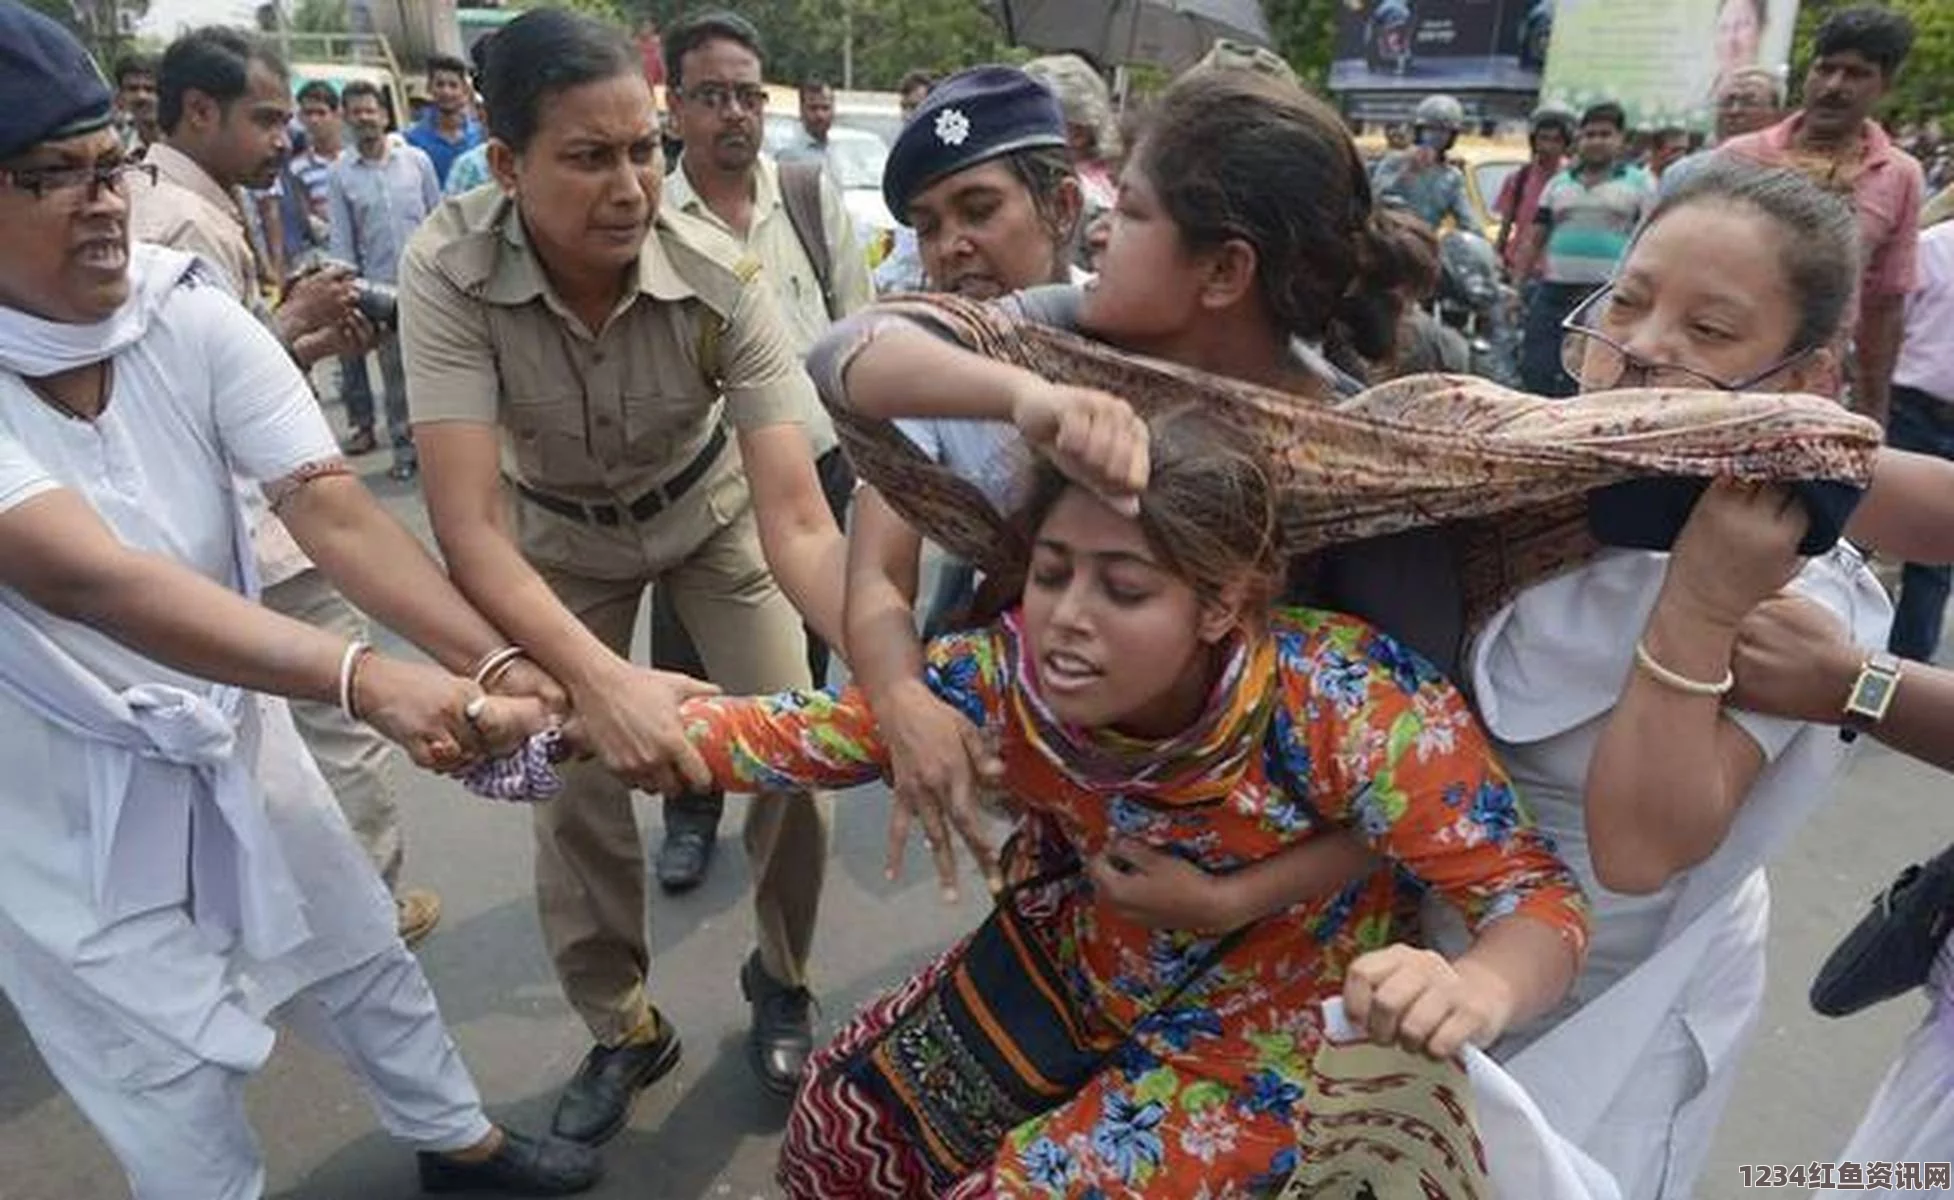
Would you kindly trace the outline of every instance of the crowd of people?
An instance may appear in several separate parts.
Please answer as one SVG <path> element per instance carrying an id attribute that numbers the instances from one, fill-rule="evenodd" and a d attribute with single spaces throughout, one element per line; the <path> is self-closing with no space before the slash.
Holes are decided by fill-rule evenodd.
<path id="1" fill-rule="evenodd" d="M 796 144 L 764 154 L 765 38 L 736 12 L 701 12 L 662 32 L 655 72 L 623 32 L 567 9 L 535 8 L 428 73 L 428 109 L 402 131 L 377 87 L 294 79 L 273 48 L 235 29 L 199 29 L 106 77 L 62 26 L 0 1 L 0 742 L 18 751 L 0 795 L 0 989 L 143 1200 L 261 1196 L 265 1171 L 241 1099 L 281 1023 L 338 1054 L 433 1190 L 565 1195 L 594 1186 L 602 1147 L 681 1055 L 678 1025 L 655 1002 L 647 884 L 684 892 L 709 871 L 726 792 L 746 794 L 755 945 L 738 973 L 755 1080 L 791 1103 L 777 1176 L 791 1197 L 1378 1195 L 1677 1200 L 1693 1195 L 1763 1001 L 1768 862 L 1837 785 L 1851 733 L 1954 770 L 1954 675 L 1933 665 L 1954 555 L 1954 232 L 1918 160 L 1872 118 L 1913 38 L 1893 9 L 1844 8 L 1819 26 L 1797 110 L 1765 71 L 1719 76 L 1715 145 L 1656 135 L 1638 163 L 1621 106 L 1537 113 L 1491 251 L 1524 312 L 1518 393 L 1481 378 L 1429 313 L 1446 225 L 1477 233 L 1452 151 L 1466 115 L 1453 97 L 1427 98 L 1403 147 L 1367 163 L 1340 116 L 1270 52 L 1224 43 L 1122 121 L 1100 74 L 1075 55 L 907 78 L 881 191 L 901 230 L 875 270 L 827 163 L 833 89 L 803 82 Z M 490 1120 L 410 946 L 438 923 L 439 897 L 406 885 L 395 792 L 403 758 L 482 794 L 531 799 L 542 941 L 591 1046 L 538 1136 Z M 975 872 L 996 900 L 981 926 L 819 1038 L 811 982 L 834 789 L 890 781 L 890 871 L 919 831 L 945 890 Z M 1954 1140 L 1951 949 L 1930 979 L 1939 1000 L 1845 1153 L 1931 1165 Z M 421 487 L 438 554 L 386 513 L 352 461 L 386 448 L 392 480 Z M 662 798 L 666 839 L 648 863 L 632 791 Z M 376 652 L 363 613 L 423 651 L 425 662 Z M 1897 611 L 1868 564 L 1874 552 L 1906 563 Z M 314 381 L 335 372 L 348 433 L 335 438 Z M 650 602 L 651 661 L 632 661 L 633 628 Z M 944 547 L 933 596 L 921 595 L 925 542 Z"/>

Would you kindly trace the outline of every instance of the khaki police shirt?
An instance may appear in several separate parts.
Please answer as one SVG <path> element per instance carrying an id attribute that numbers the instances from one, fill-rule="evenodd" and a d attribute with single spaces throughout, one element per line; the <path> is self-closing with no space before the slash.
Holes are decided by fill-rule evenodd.
<path id="1" fill-rule="evenodd" d="M 739 234 L 699 197 L 685 174 L 683 154 L 665 182 L 663 205 L 699 218 L 739 244 L 759 260 L 772 289 L 794 352 L 803 358 L 826 331 L 832 320 L 812 263 L 793 226 L 780 190 L 778 167 L 772 159 L 760 155 L 753 170 L 754 212 L 746 235 Z M 874 295 L 865 256 L 855 236 L 853 224 L 835 188 L 824 173 L 820 178 L 823 233 L 832 265 L 837 316 L 847 316 L 872 302 Z M 810 440 L 817 456 L 831 449 L 838 443 L 830 420 L 818 404 L 806 419 Z"/>
<path id="2" fill-rule="evenodd" d="M 590 330 L 554 295 L 513 204 L 498 188 L 483 188 L 449 200 L 414 233 L 401 266 L 401 336 L 414 423 L 456 420 L 498 424 L 505 434 L 505 466 L 522 484 L 565 500 L 628 505 L 680 472 L 702 451 L 722 417 L 740 432 L 802 421 L 815 402 L 811 383 L 791 348 L 758 263 L 709 227 L 681 213 L 660 211 L 634 270 L 633 284 L 599 330 Z"/>

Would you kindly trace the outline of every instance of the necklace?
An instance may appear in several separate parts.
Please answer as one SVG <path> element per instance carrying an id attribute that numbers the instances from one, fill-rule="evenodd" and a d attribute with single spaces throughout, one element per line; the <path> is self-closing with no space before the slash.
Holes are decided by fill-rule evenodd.
<path id="1" fill-rule="evenodd" d="M 63 400 L 48 388 L 41 379 L 22 378 L 33 393 L 46 404 L 69 419 L 91 424 L 105 408 L 113 369 L 112 360 L 105 360 L 86 369 L 91 371 L 95 381 L 93 415 L 84 413 Z"/>

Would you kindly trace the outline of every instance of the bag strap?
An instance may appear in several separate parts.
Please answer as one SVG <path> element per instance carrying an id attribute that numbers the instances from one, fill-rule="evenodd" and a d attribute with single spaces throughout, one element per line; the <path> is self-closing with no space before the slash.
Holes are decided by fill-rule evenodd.
<path id="1" fill-rule="evenodd" d="M 781 197 L 791 225 L 811 264 L 827 311 L 831 319 L 838 320 L 843 315 L 837 312 L 833 281 L 833 263 L 822 214 L 822 167 L 815 161 L 782 162 L 778 168 Z"/>

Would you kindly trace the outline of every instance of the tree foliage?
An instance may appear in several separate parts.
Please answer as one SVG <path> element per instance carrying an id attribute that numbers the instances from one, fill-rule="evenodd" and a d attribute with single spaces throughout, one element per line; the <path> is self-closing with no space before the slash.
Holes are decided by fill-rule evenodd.
<path id="1" fill-rule="evenodd" d="M 624 11 L 632 19 L 649 16 L 662 30 L 672 27 L 688 13 L 729 6 L 751 21 L 762 34 L 769 78 L 786 83 L 818 78 L 839 86 L 844 79 L 844 49 L 851 21 L 853 34 L 853 83 L 860 90 L 892 90 L 905 72 L 914 69 L 942 73 L 986 62 L 1023 61 L 1029 53 L 1006 45 L 1000 26 L 976 0 L 739 0 L 731 5 L 691 0 L 625 0 Z"/>
<path id="2" fill-rule="evenodd" d="M 1339 12 L 1339 0 L 1265 0 L 1264 6 L 1275 48 L 1306 83 L 1320 90 L 1327 82 L 1332 59 Z"/>

